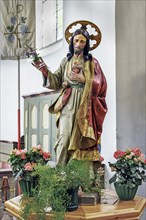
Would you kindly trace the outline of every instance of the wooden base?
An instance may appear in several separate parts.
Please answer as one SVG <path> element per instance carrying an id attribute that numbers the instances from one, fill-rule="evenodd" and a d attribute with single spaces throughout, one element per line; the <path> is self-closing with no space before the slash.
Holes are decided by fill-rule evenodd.
<path id="1" fill-rule="evenodd" d="M 138 196 L 136 196 L 134 200 L 128 201 L 118 201 L 115 193 L 110 191 L 106 191 L 101 201 L 102 203 L 96 205 L 90 206 L 79 206 L 78 210 L 71 212 L 67 212 L 65 215 L 65 220 L 94 220 L 113 220 L 117 219 L 124 220 L 135 220 L 139 219 L 143 211 L 146 206 L 146 199 L 142 197 Z M 5 209 L 13 215 L 19 219 L 22 219 L 21 214 L 20 203 L 21 195 L 16 197 L 5 202 Z M 51 213 L 47 213 L 46 216 L 46 220 L 51 220 L 53 215 Z M 36 216 L 31 216 L 31 220 L 36 220 Z M 103 204 L 103 203 L 107 203 L 108 204 Z M 110 201 L 113 200 L 112 202 Z"/>

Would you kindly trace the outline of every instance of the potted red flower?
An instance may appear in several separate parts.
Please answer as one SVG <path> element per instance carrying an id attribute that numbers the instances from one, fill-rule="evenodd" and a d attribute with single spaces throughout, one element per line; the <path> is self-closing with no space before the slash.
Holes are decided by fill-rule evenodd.
<path id="1" fill-rule="evenodd" d="M 114 154 L 114 158 L 116 159 L 116 163 L 110 163 L 109 161 L 109 165 L 111 169 L 111 171 L 115 172 L 113 176 L 110 178 L 109 183 L 114 183 L 115 188 L 118 195 L 121 200 L 129 200 L 133 199 L 137 191 L 139 185 L 141 185 L 143 181 L 146 182 L 146 174 L 145 176 L 146 164 L 145 155 L 143 154 L 139 148 L 129 148 L 125 151 L 117 150 Z"/>
<path id="2" fill-rule="evenodd" d="M 45 152 L 40 144 L 31 148 L 30 151 L 27 151 L 27 149 L 23 149 L 17 150 L 19 149 L 14 149 L 10 155 L 8 162 L 10 162 L 15 179 L 16 180 L 19 178 L 20 187 L 22 188 L 22 192 L 25 193 L 27 193 L 29 196 L 32 195 L 31 190 L 36 187 L 38 183 L 38 179 L 37 177 L 32 175 L 33 171 L 35 171 L 35 167 L 39 164 L 44 165 L 50 160 L 51 155 L 49 152 Z"/>

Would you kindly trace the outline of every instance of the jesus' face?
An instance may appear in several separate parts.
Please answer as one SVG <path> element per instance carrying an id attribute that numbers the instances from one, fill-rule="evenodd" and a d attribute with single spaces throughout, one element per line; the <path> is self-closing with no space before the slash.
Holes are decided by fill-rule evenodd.
<path id="1" fill-rule="evenodd" d="M 81 34 L 74 36 L 73 42 L 74 48 L 74 53 L 77 54 L 81 54 L 83 51 L 86 45 L 86 41 L 87 41 L 85 37 Z"/>

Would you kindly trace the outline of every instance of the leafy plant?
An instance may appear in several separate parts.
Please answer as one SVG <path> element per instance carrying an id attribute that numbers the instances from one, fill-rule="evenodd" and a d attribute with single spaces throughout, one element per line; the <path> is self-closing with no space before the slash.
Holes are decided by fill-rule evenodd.
<path id="1" fill-rule="evenodd" d="M 39 176 L 39 178 L 38 193 L 34 194 L 32 203 L 27 203 L 27 205 L 23 207 L 23 214 L 24 215 L 26 220 L 32 213 L 35 213 L 38 220 L 44 220 L 46 212 L 51 210 L 54 215 L 54 219 L 60 220 L 64 219 L 64 215 L 67 208 L 70 204 L 71 200 L 71 196 L 69 193 L 70 189 L 74 189 L 79 187 L 80 186 L 87 186 L 90 184 L 89 165 L 87 161 L 82 161 L 72 160 L 72 161 L 67 164 L 69 165 L 63 166 L 59 166 L 52 168 L 48 165 L 44 166 L 40 165 L 37 166 L 33 175 L 35 175 Z M 22 196 L 22 201 L 26 198 Z"/>
<path id="2" fill-rule="evenodd" d="M 146 167 L 146 162 L 144 154 L 142 154 L 140 149 L 138 148 L 135 148 L 131 149 L 127 149 L 126 151 L 122 151 L 118 150 L 114 153 L 114 157 L 117 161 L 114 163 L 110 163 L 109 161 L 109 165 L 111 169 L 111 171 L 113 171 L 116 173 L 110 178 L 109 182 L 110 184 L 117 181 L 122 184 L 126 184 L 127 185 L 131 188 L 138 186 L 142 184 L 142 181 L 146 182 L 146 177 L 145 173 Z"/>
<path id="3" fill-rule="evenodd" d="M 66 180 L 68 189 L 72 188 L 74 189 L 80 186 L 84 187 L 89 185 L 90 184 L 90 180 L 89 175 L 90 177 L 89 170 L 89 162 L 87 161 L 76 160 L 72 160 L 68 165 L 64 167 L 64 171 L 66 175 Z"/>

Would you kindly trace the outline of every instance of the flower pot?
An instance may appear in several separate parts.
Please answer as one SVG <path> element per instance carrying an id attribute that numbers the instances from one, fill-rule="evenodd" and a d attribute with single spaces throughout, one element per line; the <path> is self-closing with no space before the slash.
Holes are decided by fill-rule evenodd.
<path id="1" fill-rule="evenodd" d="M 19 180 L 20 187 L 22 191 L 22 193 L 30 197 L 32 197 L 34 193 L 36 188 L 37 188 L 38 184 L 38 182 L 37 178 L 31 178 L 30 180 L 26 179 L 23 179 Z"/>
<path id="2" fill-rule="evenodd" d="M 78 190 L 79 188 L 78 187 L 74 189 L 69 189 L 68 192 L 70 196 L 70 203 L 68 207 L 67 206 L 67 211 L 74 211 L 78 209 Z"/>
<path id="3" fill-rule="evenodd" d="M 129 186 L 125 184 L 122 184 L 118 182 L 115 182 L 114 185 L 116 192 L 120 200 L 133 200 L 136 194 L 138 187 L 139 186 L 132 187 L 134 188 L 129 188 Z"/>

